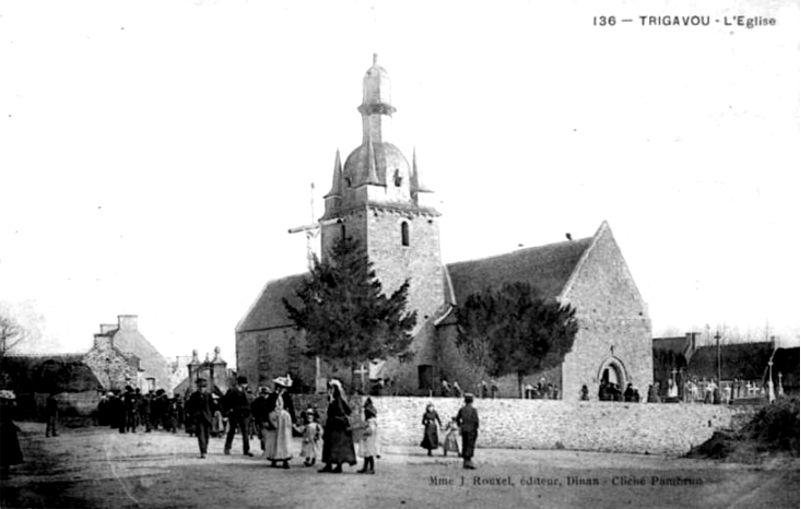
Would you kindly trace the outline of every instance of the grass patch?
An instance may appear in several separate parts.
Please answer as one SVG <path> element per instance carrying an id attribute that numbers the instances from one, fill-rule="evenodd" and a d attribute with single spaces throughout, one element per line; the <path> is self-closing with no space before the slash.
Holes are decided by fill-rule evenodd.
<path id="1" fill-rule="evenodd" d="M 799 457 L 799 398 L 781 397 L 773 403 L 763 405 L 751 418 L 735 430 L 716 431 L 709 440 L 691 450 L 686 457 L 692 458 L 722 460 L 741 463 L 762 463 L 773 460 L 778 457 Z"/>

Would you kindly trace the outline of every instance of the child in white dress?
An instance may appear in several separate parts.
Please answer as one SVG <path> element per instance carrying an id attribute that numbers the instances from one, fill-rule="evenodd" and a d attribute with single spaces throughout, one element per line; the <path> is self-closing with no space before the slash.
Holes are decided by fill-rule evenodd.
<path id="1" fill-rule="evenodd" d="M 375 457 L 378 456 L 377 433 L 377 412 L 370 398 L 368 398 L 364 407 L 364 413 L 365 423 L 361 426 L 362 436 L 360 442 L 359 453 L 364 459 L 364 464 L 362 469 L 357 472 L 362 473 L 375 474 Z"/>
<path id="2" fill-rule="evenodd" d="M 322 431 L 320 424 L 315 421 L 313 413 L 308 411 L 304 413 L 304 425 L 294 427 L 298 432 L 302 434 L 302 442 L 301 455 L 304 459 L 304 466 L 313 466 L 320 451 L 320 439 Z"/>
<path id="3" fill-rule="evenodd" d="M 447 452 L 455 452 L 459 457 L 459 447 L 458 442 L 459 428 L 456 417 L 453 417 L 447 426 L 443 431 L 446 433 L 443 447 L 443 456 L 447 456 Z"/>

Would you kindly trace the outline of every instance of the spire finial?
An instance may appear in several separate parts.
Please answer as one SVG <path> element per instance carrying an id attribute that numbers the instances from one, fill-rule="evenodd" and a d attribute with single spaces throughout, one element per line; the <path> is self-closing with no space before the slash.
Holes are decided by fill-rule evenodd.
<path id="1" fill-rule="evenodd" d="M 373 53 L 373 65 L 377 65 L 378 55 L 377 53 Z"/>

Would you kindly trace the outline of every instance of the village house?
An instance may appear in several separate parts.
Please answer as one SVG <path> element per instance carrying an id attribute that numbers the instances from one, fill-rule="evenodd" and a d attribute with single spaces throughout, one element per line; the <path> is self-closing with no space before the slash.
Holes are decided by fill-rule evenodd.
<path id="1" fill-rule="evenodd" d="M 83 415 L 95 409 L 100 393 L 111 390 L 122 390 L 128 385 L 146 392 L 160 388 L 169 389 L 168 363 L 138 329 L 138 317 L 134 315 L 119 315 L 117 324 L 100 324 L 99 332 L 95 333 L 92 347 L 86 353 L 60 354 L 10 355 L 3 358 L 3 373 L 7 387 L 17 393 L 21 415 L 35 415 L 42 410 L 46 397 L 51 393 L 61 394 L 62 408 Z"/>
<path id="2" fill-rule="evenodd" d="M 372 375 L 391 380 L 396 393 L 429 394 L 438 390 L 440 379 L 459 380 L 465 390 L 474 390 L 479 379 L 454 348 L 457 329 L 454 310 L 471 294 L 515 282 L 527 282 L 545 298 L 574 306 L 579 329 L 573 348 L 558 368 L 526 378 L 523 382 L 535 384 L 543 377 L 557 389 L 561 400 L 578 400 L 582 386 L 587 385 L 591 399 L 596 399 L 602 379 L 625 388 L 629 382 L 642 390 L 652 382 L 651 325 L 647 307 L 637 288 L 608 224 L 603 220 L 593 236 L 519 250 L 484 259 L 443 264 L 440 258 L 439 213 L 434 206 L 433 192 L 423 182 L 415 151 L 410 162 L 399 148 L 391 143 L 392 107 L 389 73 L 375 61 L 363 79 L 363 100 L 358 110 L 362 117 L 363 139 L 342 164 L 338 150 L 335 156 L 332 185 L 325 198 L 325 212 L 319 223 L 322 258 L 327 258 L 330 247 L 343 236 L 355 237 L 365 247 L 386 293 L 393 291 L 409 278 L 408 308 L 417 312 L 418 322 L 413 332 L 413 361 L 402 363 L 393 358 Z M 307 388 L 321 387 L 320 379 L 332 374 L 326 368 L 303 356 L 304 336 L 289 320 L 282 299 L 292 300 L 305 275 L 297 274 L 268 282 L 236 327 L 236 351 L 238 372 L 261 384 L 289 371 Z M 517 376 L 510 376 L 493 382 L 500 397 L 518 397 Z"/>

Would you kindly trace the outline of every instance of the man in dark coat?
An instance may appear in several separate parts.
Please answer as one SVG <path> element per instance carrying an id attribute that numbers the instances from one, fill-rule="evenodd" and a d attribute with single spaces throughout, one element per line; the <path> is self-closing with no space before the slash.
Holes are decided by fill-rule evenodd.
<path id="1" fill-rule="evenodd" d="M 126 391 L 122 398 L 124 410 L 124 422 L 122 425 L 121 432 L 136 432 L 137 424 L 137 400 L 136 395 L 132 386 L 126 386 Z"/>
<path id="2" fill-rule="evenodd" d="M 139 397 L 138 404 L 138 413 L 140 422 L 144 424 L 147 433 L 151 432 L 151 417 L 153 398 L 152 391 Z"/>
<path id="3" fill-rule="evenodd" d="M 111 392 L 107 406 L 109 424 L 112 429 L 119 429 L 120 433 L 124 433 L 124 425 L 119 424 L 125 420 L 123 403 L 118 390 Z"/>
<path id="4" fill-rule="evenodd" d="M 201 459 L 206 457 L 213 417 L 212 410 L 212 397 L 207 388 L 207 383 L 205 379 L 199 378 L 196 382 L 197 390 L 191 394 L 186 404 L 187 421 L 192 423 L 195 432 L 197 436 Z"/>
<path id="5" fill-rule="evenodd" d="M 476 469 L 472 461 L 475 444 L 477 440 L 479 425 L 479 419 L 477 411 L 473 406 L 474 396 L 468 392 L 464 397 L 465 405 L 461 407 L 457 415 L 457 422 L 461 431 L 463 447 L 463 467 L 466 469 Z"/>
<path id="6" fill-rule="evenodd" d="M 224 454 L 230 455 L 233 439 L 237 429 L 239 429 L 242 437 L 243 447 L 243 454 L 247 456 L 254 456 L 250 451 L 249 439 L 250 409 L 250 403 L 246 392 L 247 384 L 247 377 L 237 377 L 237 386 L 229 389 L 226 393 L 223 399 L 223 408 L 228 418 L 229 425 L 224 448 Z"/>
<path id="7" fill-rule="evenodd" d="M 47 399 L 46 404 L 46 417 L 47 421 L 46 430 L 46 438 L 51 436 L 55 437 L 59 436 L 57 431 L 58 413 L 58 400 L 55 393 L 51 393 Z"/>
<path id="8" fill-rule="evenodd" d="M 251 404 L 251 414 L 261 446 L 262 451 L 265 451 L 265 429 L 269 421 L 269 412 L 267 408 L 267 400 L 270 393 L 268 387 L 260 387 L 258 396 Z"/>
<path id="9" fill-rule="evenodd" d="M 176 411 L 176 420 L 177 424 L 176 427 L 179 428 L 182 426 L 185 426 L 185 420 L 184 397 L 180 393 L 176 392 L 174 395 L 174 403 Z"/>

